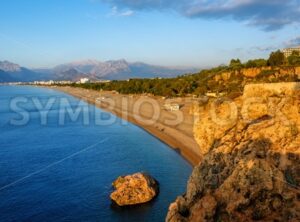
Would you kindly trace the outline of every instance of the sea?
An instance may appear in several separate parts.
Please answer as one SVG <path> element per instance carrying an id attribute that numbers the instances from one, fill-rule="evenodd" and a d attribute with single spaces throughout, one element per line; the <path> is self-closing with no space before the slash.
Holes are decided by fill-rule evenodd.
<path id="1" fill-rule="evenodd" d="M 76 221 L 85 222 L 92 221 L 115 222 L 119 221 L 130 222 L 148 222 L 164 221 L 168 210 L 169 204 L 175 200 L 177 196 L 185 192 L 187 182 L 193 167 L 178 153 L 162 142 L 139 127 L 67 94 L 51 89 L 29 86 L 0 86 L 0 222 L 21 221 L 39 222 L 54 221 Z M 127 207 L 120 207 L 110 200 L 110 195 L 113 190 L 112 183 L 118 176 L 132 174 L 137 172 L 146 172 L 154 177 L 159 183 L 160 191 L 158 196 L 150 202 L 145 204 Z"/>

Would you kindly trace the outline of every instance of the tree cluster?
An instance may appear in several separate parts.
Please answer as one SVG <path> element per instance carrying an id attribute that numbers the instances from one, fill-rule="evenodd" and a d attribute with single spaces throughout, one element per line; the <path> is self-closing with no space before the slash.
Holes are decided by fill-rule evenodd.
<path id="1" fill-rule="evenodd" d="M 287 58 L 288 62 L 289 65 L 294 66 L 299 66 L 300 64 L 300 53 L 295 51 L 293 51 L 291 55 Z"/>

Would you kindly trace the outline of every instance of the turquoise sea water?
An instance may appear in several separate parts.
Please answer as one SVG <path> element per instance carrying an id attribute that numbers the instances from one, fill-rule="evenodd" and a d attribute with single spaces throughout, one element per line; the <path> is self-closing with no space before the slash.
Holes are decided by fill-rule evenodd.
<path id="1" fill-rule="evenodd" d="M 0 86 L 0 217 L 0 221 L 101 221 L 164 221 L 169 204 L 179 195 L 185 191 L 186 183 L 191 172 L 192 168 L 184 159 L 166 145 L 140 128 L 66 94 L 48 89 L 23 86 Z M 151 202 L 143 205 L 123 208 L 118 207 L 110 201 L 109 196 L 112 190 L 111 184 L 113 180 L 119 176 L 146 170 L 160 182 L 160 192 L 157 198 Z"/>

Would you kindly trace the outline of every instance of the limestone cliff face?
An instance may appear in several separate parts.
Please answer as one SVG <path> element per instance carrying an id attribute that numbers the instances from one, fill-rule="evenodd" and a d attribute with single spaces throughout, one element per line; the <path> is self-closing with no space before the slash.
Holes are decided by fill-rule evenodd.
<path id="1" fill-rule="evenodd" d="M 267 66 L 269 67 L 249 68 L 242 68 L 244 69 L 228 72 L 224 72 L 219 74 L 214 77 L 214 80 L 218 81 L 222 80 L 224 81 L 228 81 L 233 74 L 242 76 L 252 79 L 250 78 L 254 78 L 261 74 L 263 72 L 272 71 L 276 77 L 287 75 L 293 75 L 298 76 L 298 79 L 300 79 L 300 67 L 271 67 Z"/>
<path id="2" fill-rule="evenodd" d="M 300 221 L 300 83 L 279 83 L 277 84 L 258 84 L 245 86 L 244 96 L 233 101 L 223 100 L 215 101 L 198 110 L 199 118 L 194 130 L 195 137 L 200 146 L 204 158 L 199 165 L 195 167 L 188 183 L 186 194 L 180 197 L 170 206 L 166 221 L 294 221 Z"/>

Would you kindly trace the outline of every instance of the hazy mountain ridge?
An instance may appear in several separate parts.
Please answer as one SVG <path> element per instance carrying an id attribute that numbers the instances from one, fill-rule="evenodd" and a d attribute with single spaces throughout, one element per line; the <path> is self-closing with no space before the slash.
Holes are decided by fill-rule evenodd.
<path id="1" fill-rule="evenodd" d="M 54 70 L 57 72 L 61 72 L 65 71 L 69 69 L 75 69 L 85 75 L 95 79 L 117 79 L 140 78 L 168 77 L 173 77 L 182 74 L 199 71 L 198 69 L 192 68 L 181 69 L 177 68 L 171 68 L 159 66 L 152 65 L 140 62 L 130 63 L 123 59 L 119 60 L 112 60 L 104 62 L 99 61 L 95 60 L 89 60 L 69 63 L 60 65 L 55 67 Z"/>
<path id="2" fill-rule="evenodd" d="M 46 75 L 43 73 L 37 72 L 20 66 L 20 65 L 6 61 L 1 62 L 0 60 L 0 82 L 17 82 L 21 81 L 22 82 L 28 82 L 38 80 L 47 79 L 47 75 Z"/>
<path id="3" fill-rule="evenodd" d="M 16 81 L 12 76 L 8 75 L 5 71 L 1 70 L 0 71 L 0 82 L 12 82 Z"/>
<path id="4" fill-rule="evenodd" d="M 77 61 L 56 66 L 54 68 L 28 69 L 20 66 L 20 65 L 7 61 L 0 62 L 0 82 L 15 82 L 19 81 L 24 82 L 46 80 L 70 80 L 75 81 L 83 77 L 87 77 L 96 80 L 102 79 L 113 80 L 123 80 L 131 78 L 154 78 L 159 77 L 168 78 L 187 73 L 192 73 L 198 71 L 198 69 L 192 68 L 172 68 L 152 65 L 140 62 L 130 63 L 123 59 L 119 60 L 111 60 L 104 62 L 93 60 L 89 60 Z"/>

